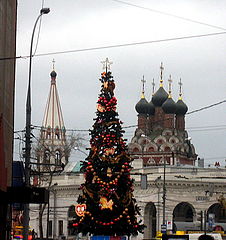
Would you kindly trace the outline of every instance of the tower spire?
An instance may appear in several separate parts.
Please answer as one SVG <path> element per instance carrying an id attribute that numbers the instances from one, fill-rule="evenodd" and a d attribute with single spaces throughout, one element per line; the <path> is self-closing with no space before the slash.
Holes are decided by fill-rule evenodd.
<path id="1" fill-rule="evenodd" d="M 51 78 L 51 84 L 49 94 L 47 101 L 46 107 L 43 120 L 43 125 L 42 123 L 43 128 L 48 129 L 48 134 L 51 135 L 47 138 L 56 138 L 56 134 L 58 139 L 64 139 L 65 137 L 65 130 L 63 118 L 59 97 L 55 79 L 57 75 L 54 69 L 55 67 L 55 61 L 54 58 L 52 62 L 53 64 L 53 70 L 50 74 Z"/>

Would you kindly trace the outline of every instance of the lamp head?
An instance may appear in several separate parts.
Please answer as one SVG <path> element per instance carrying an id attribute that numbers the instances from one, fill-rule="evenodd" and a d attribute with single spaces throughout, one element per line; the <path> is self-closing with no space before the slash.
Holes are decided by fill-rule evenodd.
<path id="1" fill-rule="evenodd" d="M 50 8 L 43 8 L 40 10 L 40 14 L 48 14 L 50 12 Z"/>

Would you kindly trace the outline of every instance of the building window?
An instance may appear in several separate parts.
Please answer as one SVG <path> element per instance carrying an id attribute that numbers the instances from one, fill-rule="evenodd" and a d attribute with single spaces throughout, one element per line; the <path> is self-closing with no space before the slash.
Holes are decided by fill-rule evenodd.
<path id="1" fill-rule="evenodd" d="M 61 154 L 59 150 L 56 150 L 55 155 L 55 163 L 56 165 L 60 165 L 61 161 Z"/>
<path id="2" fill-rule="evenodd" d="M 138 148 L 134 148 L 133 151 L 134 152 L 139 152 L 139 149 Z"/>
<path id="3" fill-rule="evenodd" d="M 52 231 L 53 233 L 52 229 L 53 231 L 52 225 L 52 221 L 49 221 L 48 224 L 49 224 L 48 235 L 48 236 L 52 236 Z"/>
<path id="4" fill-rule="evenodd" d="M 170 152 L 171 151 L 170 147 L 166 146 L 168 147 L 165 147 L 164 151 L 166 152 Z"/>
<path id="5" fill-rule="evenodd" d="M 155 152 L 154 147 L 151 147 L 147 150 L 150 152 L 154 152 L 154 150 Z"/>
<path id="6" fill-rule="evenodd" d="M 59 134 L 59 128 L 60 127 L 56 126 L 55 131 L 55 135 L 56 139 L 60 139 L 60 134 L 59 136 L 60 132 Z"/>
<path id="7" fill-rule="evenodd" d="M 59 228 L 59 236 L 62 235 L 63 235 L 63 220 L 59 220 L 58 225 L 59 223 L 58 227 L 59 226 L 58 230 Z"/>
<path id="8" fill-rule="evenodd" d="M 50 163 L 50 154 L 49 150 L 45 150 L 44 155 L 44 162 L 46 163 Z"/>

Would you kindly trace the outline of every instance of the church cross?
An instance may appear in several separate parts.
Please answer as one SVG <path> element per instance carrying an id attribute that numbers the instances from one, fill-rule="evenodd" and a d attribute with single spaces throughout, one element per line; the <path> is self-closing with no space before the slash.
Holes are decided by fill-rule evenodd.
<path id="1" fill-rule="evenodd" d="M 181 77 L 179 83 L 178 81 L 179 87 L 179 94 L 181 97 L 182 93 L 182 84 L 183 86 L 181 79 Z"/>
<path id="2" fill-rule="evenodd" d="M 155 88 L 155 84 L 154 79 L 153 77 L 152 86 L 152 92 L 154 95 Z"/>
<path id="3" fill-rule="evenodd" d="M 162 81 L 163 69 L 164 71 L 163 63 L 161 61 L 160 70 L 160 81 Z"/>
<path id="4" fill-rule="evenodd" d="M 53 70 L 55 70 L 55 59 L 52 60 L 53 66 Z"/>
<path id="5" fill-rule="evenodd" d="M 171 94 L 172 80 L 171 75 L 170 75 L 168 80 L 169 84 L 169 94 Z"/>
<path id="6" fill-rule="evenodd" d="M 142 92 L 144 95 L 144 87 L 146 80 L 144 78 L 144 74 L 142 80 L 141 78 L 142 86 Z"/>
<path id="7" fill-rule="evenodd" d="M 101 61 L 101 62 L 103 65 L 103 70 L 106 70 L 107 73 L 109 69 L 110 71 L 110 65 L 114 63 L 112 61 L 111 63 L 107 57 L 105 61 Z"/>

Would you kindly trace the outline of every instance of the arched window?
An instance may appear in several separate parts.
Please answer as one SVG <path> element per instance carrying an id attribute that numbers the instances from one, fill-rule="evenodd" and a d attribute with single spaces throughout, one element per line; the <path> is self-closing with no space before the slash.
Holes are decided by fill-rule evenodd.
<path id="1" fill-rule="evenodd" d="M 154 147 L 150 147 L 148 150 L 148 152 L 154 152 Z"/>
<path id="2" fill-rule="evenodd" d="M 47 148 L 44 153 L 44 162 L 46 163 L 50 163 L 50 152 Z"/>
<path id="3" fill-rule="evenodd" d="M 211 205 L 208 210 L 207 215 L 207 219 L 209 216 L 209 214 L 214 214 L 215 218 L 215 222 L 218 223 L 225 223 L 226 221 L 226 209 L 223 208 L 221 204 L 217 203 L 216 203 L 212 205 Z"/>
<path id="4" fill-rule="evenodd" d="M 49 139 L 51 138 L 51 127 L 49 125 L 46 131 L 46 138 Z"/>
<path id="5" fill-rule="evenodd" d="M 139 149 L 135 147 L 134 149 L 133 147 L 133 152 L 139 152 Z"/>
<path id="6" fill-rule="evenodd" d="M 60 133 L 59 128 L 60 127 L 56 126 L 55 131 L 55 135 L 56 139 L 60 139 Z"/>
<path id="7" fill-rule="evenodd" d="M 60 150 L 56 150 L 55 155 L 55 164 L 58 165 L 61 163 L 61 154 Z"/>
<path id="8" fill-rule="evenodd" d="M 170 152 L 171 150 L 172 149 L 168 146 L 166 146 L 164 150 L 166 152 Z"/>

